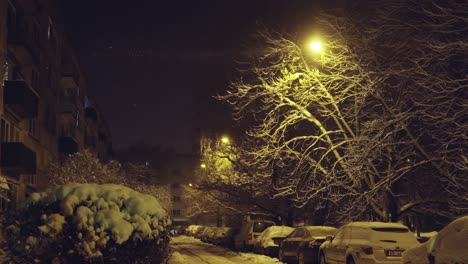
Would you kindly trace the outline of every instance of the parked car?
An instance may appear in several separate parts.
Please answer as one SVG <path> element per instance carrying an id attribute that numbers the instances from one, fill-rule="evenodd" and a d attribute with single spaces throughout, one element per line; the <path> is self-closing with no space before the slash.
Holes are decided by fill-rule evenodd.
<path id="1" fill-rule="evenodd" d="M 325 241 L 326 237 L 334 234 L 337 228 L 329 226 L 301 226 L 303 227 L 298 227 L 285 239 L 281 243 L 279 248 L 278 257 L 282 262 L 299 262 L 300 264 L 307 263 L 318 263 L 318 254 L 320 245 Z"/>
<path id="2" fill-rule="evenodd" d="M 424 243 L 434 236 L 437 235 L 437 231 L 433 231 L 431 232 L 427 232 L 419 233 L 419 235 L 416 233 L 414 233 L 419 243 Z"/>
<path id="3" fill-rule="evenodd" d="M 246 220 L 242 222 L 242 223 L 238 234 L 234 237 L 235 248 L 242 251 L 251 250 L 255 244 L 258 237 L 266 228 L 276 224 L 272 221 L 266 220 Z"/>
<path id="4" fill-rule="evenodd" d="M 205 231 L 205 229 L 209 228 L 205 226 L 201 226 L 200 228 L 196 229 L 196 231 L 193 236 L 196 238 L 201 239 L 201 238 L 203 235 Z"/>
<path id="5" fill-rule="evenodd" d="M 416 246 L 420 244 L 415 237 L 406 226 L 398 223 L 372 222 L 352 222 L 342 226 L 333 236 L 328 236 L 326 240 L 320 247 L 320 263 L 344 263 L 348 264 L 371 263 L 375 264 L 382 263 L 401 263 L 402 259 L 402 253 L 407 249 Z"/>
<path id="6" fill-rule="evenodd" d="M 234 239 L 234 234 L 235 236 L 237 230 L 235 228 L 229 227 L 219 227 L 216 232 L 214 240 L 214 244 L 225 247 L 233 249 Z"/>
<path id="7" fill-rule="evenodd" d="M 199 237 L 201 241 L 209 243 L 213 243 L 213 241 L 216 231 L 217 227 L 206 227 L 202 233 Z"/>
<path id="8" fill-rule="evenodd" d="M 202 229 L 203 226 L 199 225 L 189 225 L 185 230 L 185 234 L 190 236 L 194 236 L 200 229 Z"/>
<path id="9" fill-rule="evenodd" d="M 403 253 L 403 264 L 416 264 L 461 263 L 468 263 L 468 215 L 455 220 L 442 229 L 442 230 L 430 238 L 427 242 L 409 249 Z"/>
<path id="10" fill-rule="evenodd" d="M 278 226 L 274 225 L 265 229 L 260 235 L 257 239 L 256 243 L 254 246 L 254 250 L 256 253 L 263 254 L 269 256 L 274 257 L 278 256 L 278 251 L 279 245 L 275 244 L 273 238 L 277 239 L 280 238 L 285 238 L 295 229 L 288 226 Z"/>

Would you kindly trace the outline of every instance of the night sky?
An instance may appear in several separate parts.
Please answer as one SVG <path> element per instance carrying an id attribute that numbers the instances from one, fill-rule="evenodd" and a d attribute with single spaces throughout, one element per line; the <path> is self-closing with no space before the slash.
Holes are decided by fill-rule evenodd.
<path id="1" fill-rule="evenodd" d="M 338 1 L 325 1 L 321 4 L 316 1 L 296 1 L 292 0 L 278 1 L 245 1 L 168 1 L 150 0 L 146 1 L 92 0 L 63 0 L 65 25 L 80 59 L 89 86 L 94 94 L 111 130 L 114 148 L 121 148 L 143 139 L 147 143 L 173 147 L 179 152 L 189 153 L 197 141 L 197 129 L 208 129 L 228 133 L 233 125 L 228 108 L 211 97 L 225 90 L 235 74 L 235 61 L 247 48 L 245 44 L 255 32 L 264 27 L 291 34 L 305 35 L 313 28 L 312 19 L 318 7 L 336 6 Z"/>

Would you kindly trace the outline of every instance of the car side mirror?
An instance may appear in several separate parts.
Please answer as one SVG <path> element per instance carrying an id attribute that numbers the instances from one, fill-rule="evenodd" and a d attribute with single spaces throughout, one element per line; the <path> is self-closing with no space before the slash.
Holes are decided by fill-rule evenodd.
<path id="1" fill-rule="evenodd" d="M 333 239 L 333 237 L 329 235 L 327 236 L 326 237 L 326 241 L 331 242 Z"/>
<path id="2" fill-rule="evenodd" d="M 275 244 L 279 246 L 285 238 L 283 237 L 273 237 L 272 239 L 274 243 Z"/>

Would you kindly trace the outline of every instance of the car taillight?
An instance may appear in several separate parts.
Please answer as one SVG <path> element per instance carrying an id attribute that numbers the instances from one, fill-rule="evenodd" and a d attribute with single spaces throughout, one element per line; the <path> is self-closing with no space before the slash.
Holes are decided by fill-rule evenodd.
<path id="1" fill-rule="evenodd" d="M 373 254 L 373 248 L 371 247 L 365 247 L 361 248 L 364 253 L 369 255 L 372 254 Z"/>

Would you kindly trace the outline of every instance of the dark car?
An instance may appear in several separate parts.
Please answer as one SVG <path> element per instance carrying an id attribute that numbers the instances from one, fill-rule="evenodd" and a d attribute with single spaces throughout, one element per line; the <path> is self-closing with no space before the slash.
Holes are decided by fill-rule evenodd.
<path id="1" fill-rule="evenodd" d="M 319 259 L 318 254 L 320 245 L 325 241 L 326 237 L 334 234 L 337 229 L 335 227 L 325 226 L 301 226 L 303 227 L 298 227 L 285 239 L 281 242 L 278 255 L 279 260 L 286 263 L 293 262 L 299 262 L 300 264 L 307 263 L 318 263 Z"/>

